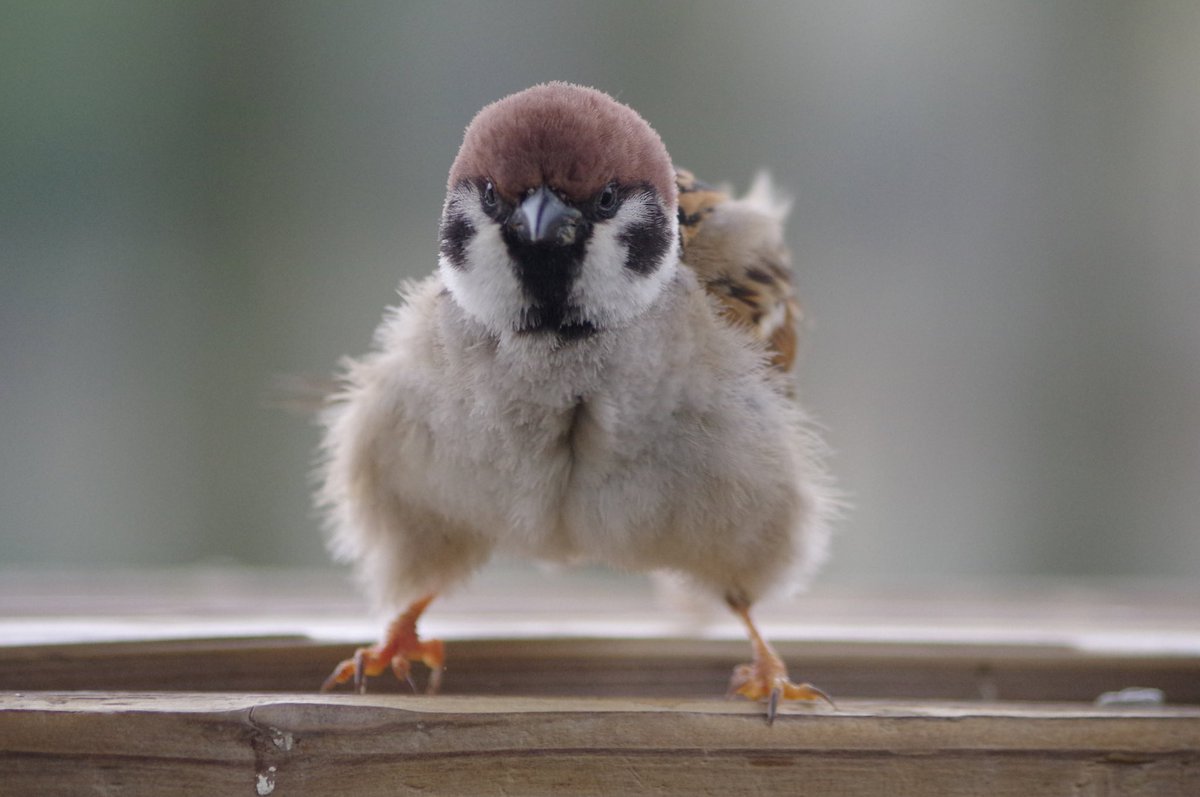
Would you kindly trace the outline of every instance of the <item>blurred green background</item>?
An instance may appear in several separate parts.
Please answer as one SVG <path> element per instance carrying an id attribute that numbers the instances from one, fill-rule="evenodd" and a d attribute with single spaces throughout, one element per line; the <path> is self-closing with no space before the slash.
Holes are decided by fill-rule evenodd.
<path id="1" fill-rule="evenodd" d="M 744 186 L 764 166 L 796 197 L 789 231 L 811 328 L 804 354 L 802 390 L 838 453 L 832 465 L 856 507 L 841 526 L 829 579 L 958 578 L 1070 574 L 1200 576 L 1200 4 L 1192 0 L 707 2 L 26 2 L 0 5 L 0 564 L 318 564 L 327 560 L 308 498 L 316 428 L 262 405 L 273 374 L 330 372 L 339 356 L 361 353 L 400 280 L 432 271 L 444 181 L 464 126 L 482 104 L 537 82 L 557 78 L 596 85 L 640 110 L 661 133 L 676 161 L 708 179 Z"/>

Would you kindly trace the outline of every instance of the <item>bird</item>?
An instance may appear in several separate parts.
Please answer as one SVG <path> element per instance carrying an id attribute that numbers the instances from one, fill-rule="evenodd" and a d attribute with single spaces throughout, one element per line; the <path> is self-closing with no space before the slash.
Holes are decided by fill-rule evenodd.
<path id="1" fill-rule="evenodd" d="M 826 464 L 828 450 L 795 395 L 795 360 L 801 320 L 783 228 L 789 208 L 764 175 L 740 198 L 675 166 L 661 137 L 638 112 L 598 89 L 548 81 L 487 104 L 469 123 L 450 170 L 438 232 L 438 265 L 428 277 L 404 286 L 400 303 L 387 311 L 367 355 L 345 361 L 323 409 L 317 495 L 334 556 L 351 563 L 374 602 L 396 614 L 380 643 L 362 648 L 336 666 L 321 689 L 351 682 L 357 691 L 388 669 L 405 681 L 416 661 L 430 668 L 428 692 L 440 689 L 445 645 L 419 635 L 417 623 L 436 597 L 455 589 L 499 552 L 547 562 L 593 563 L 627 571 L 670 574 L 725 602 L 746 628 L 753 660 L 733 669 L 728 694 L 763 703 L 771 723 L 782 700 L 832 701 L 824 690 L 791 680 L 786 665 L 752 620 L 751 609 L 763 596 L 803 586 L 825 561 L 839 500 Z"/>

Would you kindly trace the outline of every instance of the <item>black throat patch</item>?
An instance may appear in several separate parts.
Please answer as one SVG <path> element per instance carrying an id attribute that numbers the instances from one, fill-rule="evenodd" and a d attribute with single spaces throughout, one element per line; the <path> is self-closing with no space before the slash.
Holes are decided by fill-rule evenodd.
<path id="1" fill-rule="evenodd" d="M 513 263 L 513 269 L 528 302 L 518 322 L 517 331 L 532 333 L 544 332 L 557 334 L 564 339 L 575 339 L 589 336 L 597 330 L 591 323 L 583 319 L 581 311 L 569 302 L 571 290 L 582 269 L 591 228 L 583 227 L 573 243 L 567 246 L 551 243 L 525 243 L 506 227 L 501 232 Z"/>

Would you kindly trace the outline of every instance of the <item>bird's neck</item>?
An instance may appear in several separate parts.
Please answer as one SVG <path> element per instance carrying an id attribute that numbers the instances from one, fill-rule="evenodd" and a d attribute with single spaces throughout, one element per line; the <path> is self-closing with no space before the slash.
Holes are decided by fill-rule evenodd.
<path id="1" fill-rule="evenodd" d="M 570 410 L 581 400 L 610 388 L 620 372 L 633 371 L 649 375 L 642 389 L 653 390 L 654 380 L 679 366 L 679 318 L 684 311 L 690 286 L 687 277 L 681 274 L 664 286 L 663 295 L 637 319 L 620 327 L 600 329 L 586 336 L 562 336 L 549 332 L 494 332 L 468 317 L 447 295 L 442 326 L 443 343 L 458 357 L 469 358 L 478 377 L 477 389 L 502 391 L 509 400 L 524 401 Z"/>

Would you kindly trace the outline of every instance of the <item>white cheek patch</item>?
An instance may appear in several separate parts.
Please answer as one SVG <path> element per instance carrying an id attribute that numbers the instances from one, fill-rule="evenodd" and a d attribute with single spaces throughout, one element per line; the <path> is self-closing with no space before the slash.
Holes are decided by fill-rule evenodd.
<path id="1" fill-rule="evenodd" d="M 612 219 L 594 224 L 581 271 L 571 290 L 570 301 L 582 317 L 600 328 L 623 326 L 642 314 L 657 298 L 674 275 L 678 258 L 678 237 L 676 224 L 669 224 L 670 241 L 657 267 L 649 273 L 638 273 L 627 267 L 628 245 L 621 240 L 622 233 L 647 219 L 649 204 L 658 202 L 652 195 L 636 195 L 628 198 Z"/>
<path id="2" fill-rule="evenodd" d="M 497 224 L 483 212 L 476 193 L 468 188 L 461 188 L 452 193 L 447 201 L 447 207 L 457 203 L 458 212 L 468 220 L 475 229 L 475 233 L 465 247 L 465 268 L 457 268 L 444 255 L 439 258 L 439 270 L 443 281 L 453 298 L 468 314 L 495 331 L 510 330 L 527 302 Z"/>
<path id="3" fill-rule="evenodd" d="M 642 314 L 655 300 L 674 275 L 678 258 L 678 237 L 675 223 L 669 223 L 669 243 L 656 267 L 647 274 L 626 267 L 630 248 L 621 235 L 651 216 L 650 205 L 658 200 L 650 195 L 636 195 L 628 198 L 612 219 L 594 224 L 580 271 L 570 291 L 568 321 L 589 322 L 599 329 L 624 326 Z M 519 280 L 498 224 L 480 208 L 478 195 L 473 187 L 465 186 L 450 193 L 445 206 L 469 222 L 475 231 L 463 248 L 463 267 L 458 267 L 444 254 L 439 257 L 439 271 L 443 282 L 458 305 L 471 316 L 496 332 L 512 331 L 529 306 L 529 298 Z"/>

